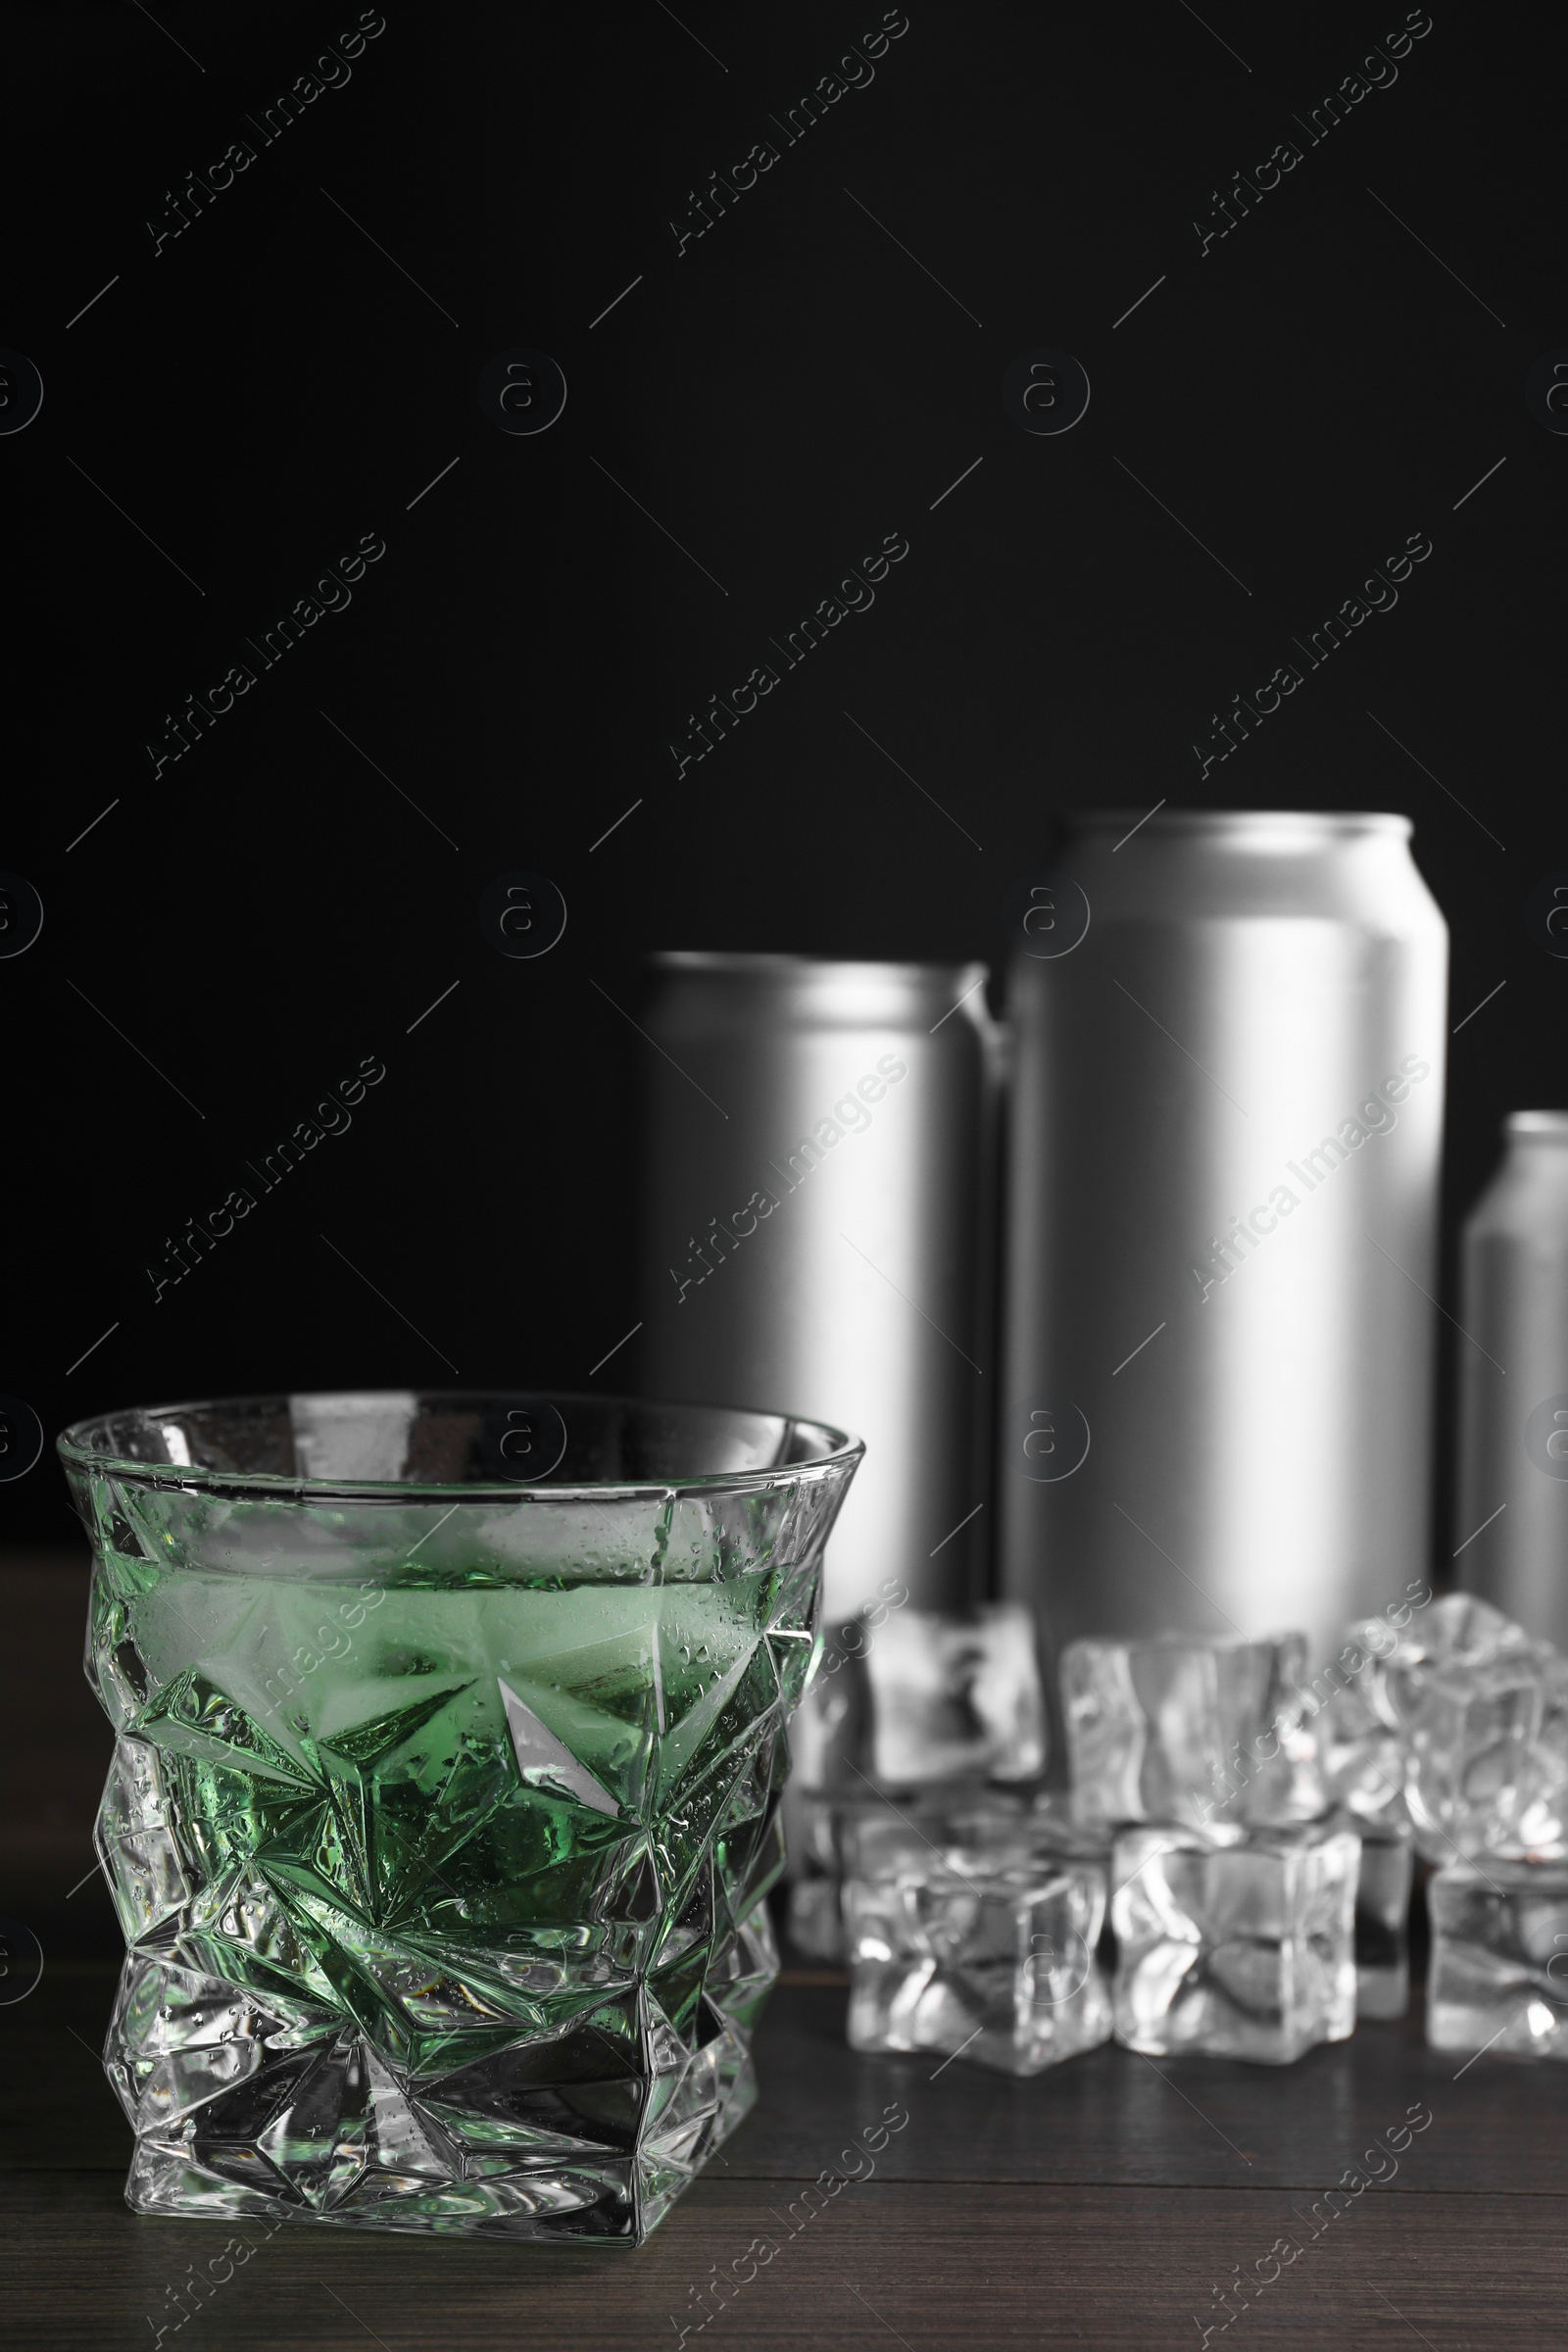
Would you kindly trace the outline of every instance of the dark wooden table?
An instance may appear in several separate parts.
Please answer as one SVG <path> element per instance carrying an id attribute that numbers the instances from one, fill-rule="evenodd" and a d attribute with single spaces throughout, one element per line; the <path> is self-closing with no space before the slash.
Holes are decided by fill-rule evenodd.
<path id="1" fill-rule="evenodd" d="M 95 1884 L 65 1893 L 92 1861 L 85 1835 L 107 1740 L 79 1680 L 80 1565 L 15 1564 L 0 1579 L 11 1638 L 3 1657 L 5 1883 L 27 1896 L 49 1957 L 36 1991 L 0 2009 L 0 2197 L 5 2246 L 0 2336 L 15 2348 L 156 2346 L 252 2347 L 575 2346 L 711 2346 L 905 2345 L 920 2352 L 1000 2345 L 1200 2346 L 1205 2326 L 1223 2345 L 1496 2347 L 1568 2341 L 1568 2068 L 1429 2052 L 1417 2013 L 1278 2071 L 1226 2062 L 1154 2062 L 1109 2047 L 1024 2083 L 932 2059 L 858 2058 L 845 2048 L 843 1983 L 796 1969 L 778 1990 L 760 2036 L 762 2104 L 641 2251 L 555 2250 L 287 2226 L 202 2300 L 189 2285 L 229 2237 L 227 2225 L 138 2219 L 122 2202 L 129 2138 L 96 2058 L 115 1980 L 97 1913 L 75 1929 L 77 1906 L 103 1900 Z M 1382 2146 L 1412 2110 L 1432 2117 L 1384 2180 L 1324 2205 L 1348 2170 L 1389 2172 Z M 807 2183 L 866 2171 L 865 2133 L 890 2107 L 908 2116 L 861 2180 L 810 2200 Z M 1215 2286 L 1277 2265 L 1280 2274 L 1224 2331 Z"/>

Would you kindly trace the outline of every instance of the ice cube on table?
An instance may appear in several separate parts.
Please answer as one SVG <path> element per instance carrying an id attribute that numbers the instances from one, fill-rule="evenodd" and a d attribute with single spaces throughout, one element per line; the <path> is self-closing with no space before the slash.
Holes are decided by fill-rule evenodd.
<path id="1" fill-rule="evenodd" d="M 1045 1767 L 1047 1742 L 1032 1618 L 1020 1605 L 1001 1602 L 960 1614 L 887 1608 L 834 1628 L 827 1638 L 818 1672 L 791 1727 L 793 1772 L 783 1802 L 791 1884 L 789 1932 L 802 1948 L 822 1959 L 843 1956 L 838 1914 L 839 1872 L 828 1816 L 808 1803 L 812 1793 L 833 1791 L 847 1801 L 886 1788 L 906 1811 L 921 1788 L 968 1787 L 987 1780 L 1012 1785 L 1037 1779 Z"/>
<path id="2" fill-rule="evenodd" d="M 1461 1593 L 1438 1600 L 1382 1663 L 1378 1701 L 1404 1744 L 1406 1799 L 1418 1850 L 1437 1863 L 1490 1854 L 1520 1859 L 1568 1856 L 1568 1661 L 1548 1643 L 1534 1640 L 1491 1605 Z"/>
<path id="3" fill-rule="evenodd" d="M 1413 1847 L 1407 1827 L 1381 1828 L 1360 1820 L 1361 1849 L 1354 1909 L 1354 1947 L 1356 1970 L 1356 2012 L 1358 2019 L 1383 2020 L 1404 2017 L 1409 1999 L 1408 1923 L 1413 1874 Z"/>
<path id="4" fill-rule="evenodd" d="M 1568 2059 L 1568 1860 L 1523 1861 L 1490 1857 L 1451 1863 L 1429 1880 L 1427 1897 L 1432 1936 L 1427 2003 L 1427 2039 L 1433 2046 L 1451 2051 Z"/>
<path id="5" fill-rule="evenodd" d="M 1032 1614 L 1020 1603 L 996 1601 L 960 1614 L 902 1608 L 870 1633 L 865 1658 L 871 1695 L 873 1777 L 881 1785 L 895 1789 L 978 1775 L 1002 1783 L 1037 1779 L 1047 1763 L 1046 1726 Z"/>
<path id="6" fill-rule="evenodd" d="M 1096 1953 L 1104 1918 L 1106 1884 L 1103 1863 L 1041 1849 L 1031 1852 L 1029 1826 L 1015 1827 L 993 1845 L 984 1836 L 918 1862 L 906 1856 L 888 1876 L 845 1880 L 844 1910 L 852 1972 L 848 2038 L 858 2051 L 938 2051 L 1018 2076 L 1030 2076 L 1110 2038 L 1111 1998 Z"/>
<path id="7" fill-rule="evenodd" d="M 874 1800 L 846 1813 L 841 1832 L 844 1878 L 883 1879 L 929 1867 L 933 1858 L 957 1873 L 1031 1863 L 1042 1858 L 1090 1861 L 1109 1870 L 1110 1837 L 1076 1822 L 1062 1797 L 1041 1793 L 1028 1803 L 1013 1791 L 972 1788 L 922 1791 L 895 1807 L 888 1799 Z"/>
<path id="8" fill-rule="evenodd" d="M 869 1877 L 890 1876 L 906 1861 L 916 1867 L 941 1859 L 951 1845 L 962 1847 L 993 1826 L 1026 1824 L 1030 1816 L 1022 1796 L 967 1783 L 900 1794 L 897 1801 L 864 1788 L 857 1797 L 836 1789 L 803 1791 L 797 1799 L 797 1875 L 790 1885 L 787 1915 L 790 1939 L 804 1952 L 824 1961 L 842 1961 L 847 1956 L 840 1894 L 847 1871 Z"/>
<path id="9" fill-rule="evenodd" d="M 1356 2023 L 1354 1914 L 1360 1839 L 1345 1816 L 1336 1813 L 1315 1821 L 1255 1827 L 1229 1840 L 1189 1827 L 1142 1825 L 1123 1830 L 1114 1843 L 1110 1920 L 1118 1942 L 1114 1999 L 1116 2039 L 1148 2055 L 1200 2054 L 1285 2065 L 1318 2042 L 1347 2038 Z"/>
<path id="10" fill-rule="evenodd" d="M 1348 1678 L 1341 1683 L 1331 1669 L 1325 1704 L 1314 1721 L 1327 1802 L 1344 1807 L 1365 1825 L 1407 1833 L 1409 1819 L 1405 1796 L 1405 1741 L 1386 1706 L 1380 1659 L 1391 1654 L 1396 1644 L 1387 1620 L 1375 1619 L 1349 1624 L 1338 1660 L 1352 1662 L 1337 1668 Z"/>
<path id="11" fill-rule="evenodd" d="M 884 1879 L 941 1864 L 962 1871 L 970 1857 L 994 1859 L 1027 1851 L 1031 1813 L 1020 1795 L 973 1786 L 925 1789 L 898 1802 L 877 1796 L 842 1814 L 841 1850 L 845 1878 Z"/>
<path id="12" fill-rule="evenodd" d="M 1178 1634 L 1132 1642 L 1085 1638 L 1067 1645 L 1060 1666 L 1074 1810 L 1081 1821 L 1111 1825 L 1139 1821 L 1182 1822 L 1191 1826 L 1314 1817 L 1324 1806 L 1314 1736 L 1306 1722 L 1307 1703 L 1299 1688 L 1306 1652 L 1304 1636 L 1293 1632 L 1272 1639 L 1200 1642 Z"/>
<path id="13" fill-rule="evenodd" d="M 1487 1665 L 1512 1653 L 1538 1651 L 1546 1646 L 1490 1602 L 1465 1592 L 1452 1592 L 1435 1600 L 1400 1629 L 1396 1645 L 1381 1658 L 1382 1671 L 1417 1663 L 1470 1667 Z"/>
<path id="14" fill-rule="evenodd" d="M 1536 1854 L 1568 1851 L 1568 1672 L 1558 1653 L 1483 1600 L 1460 1592 L 1440 1598 L 1396 1634 L 1385 1617 L 1350 1624 L 1340 1659 L 1350 1679 L 1332 1688 L 1319 1723 L 1328 1796 L 1372 1825 L 1389 1829 L 1410 1820 L 1423 1856 L 1442 1863 L 1465 1853 Z"/>

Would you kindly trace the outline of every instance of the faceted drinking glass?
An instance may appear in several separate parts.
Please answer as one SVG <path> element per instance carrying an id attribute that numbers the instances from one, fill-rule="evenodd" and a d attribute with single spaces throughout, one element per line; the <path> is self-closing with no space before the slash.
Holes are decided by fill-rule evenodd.
<path id="1" fill-rule="evenodd" d="M 137 2138 L 126 2197 L 136 2212 L 270 2218 L 530 2239 L 642 2239 L 756 2100 L 752 2033 L 778 1967 L 764 1898 L 782 1864 L 776 1801 L 787 1767 L 785 1729 L 815 1659 L 821 1550 L 862 1448 L 840 1432 L 775 1415 L 600 1398 L 396 1393 L 265 1397 L 126 1411 L 69 1430 L 59 1447 L 95 1553 L 87 1672 L 118 1733 L 97 1839 L 129 1947 L 104 2060 Z"/>

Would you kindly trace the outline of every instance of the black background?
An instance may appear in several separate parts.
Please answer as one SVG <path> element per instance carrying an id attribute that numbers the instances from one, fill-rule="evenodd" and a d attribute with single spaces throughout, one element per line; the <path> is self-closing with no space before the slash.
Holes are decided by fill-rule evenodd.
<path id="1" fill-rule="evenodd" d="M 1317 146 L 1296 124 L 1405 11 L 983 9 L 910 0 L 908 30 L 795 145 L 774 124 L 883 14 L 848 6 L 412 10 L 387 0 L 384 32 L 270 145 L 246 126 L 359 18 L 355 7 L 212 11 L 161 5 L 12 9 L 2 167 L 11 257 L 0 336 L 42 370 L 43 411 L 1 449 L 9 558 L 7 804 L 0 860 L 43 895 L 43 935 L 0 973 L 9 1122 L 4 1388 L 56 1428 L 105 1404 L 277 1386 L 582 1383 L 634 1318 L 636 991 L 650 946 L 998 959 L 1004 896 L 1074 804 L 1403 808 L 1453 937 L 1452 1024 L 1507 983 L 1452 1042 L 1445 1269 L 1509 1106 L 1560 1102 L 1564 965 L 1530 942 L 1528 893 L 1567 860 L 1556 716 L 1566 441 L 1531 420 L 1522 390 L 1532 361 L 1564 343 L 1554 20 L 1454 10 Z M 388 1070 L 353 1117 L 157 1306 L 144 1269 L 367 1054 Z M 1416 531 L 1434 555 L 1251 741 L 1200 782 L 1192 743 Z M 668 746 L 893 531 L 909 556 L 733 734 L 679 778 Z M 157 777 L 143 747 L 368 532 L 387 553 L 247 697 Z M 492 877 L 521 867 L 553 876 L 570 908 L 563 942 L 539 962 L 504 960 L 481 938 L 475 908 Z M 564 415 L 540 437 L 504 436 L 479 411 L 479 370 L 514 345 L 552 353 L 569 385 Z M 1003 411 L 1003 370 L 1038 346 L 1075 353 L 1094 396 L 1070 434 L 1026 436 Z M 257 161 L 155 256 L 144 221 L 241 136 Z M 1199 252 L 1215 192 L 1294 137 L 1303 160 L 1235 231 Z M 667 223 L 762 138 L 778 163 L 683 253 Z M 0 1536 L 68 1534 L 63 1488 L 50 1456 L 0 1494 Z"/>

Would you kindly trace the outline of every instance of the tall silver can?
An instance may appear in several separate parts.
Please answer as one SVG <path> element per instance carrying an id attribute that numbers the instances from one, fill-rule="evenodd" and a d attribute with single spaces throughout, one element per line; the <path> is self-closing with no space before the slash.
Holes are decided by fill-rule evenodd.
<path id="1" fill-rule="evenodd" d="M 1336 1650 L 1348 1615 L 1374 1612 L 1427 1573 L 1436 1222 L 1445 1076 L 1446 928 L 1408 853 L 1409 820 L 1385 813 L 1132 812 L 1072 818 L 1058 861 L 1014 889 L 1009 1015 L 1014 1050 L 1004 1276 L 1005 1370 L 998 1455 L 1004 1590 L 1038 1604 L 1048 1656 L 1078 1636 L 1304 1629 L 1319 1659 Z"/>
<path id="2" fill-rule="evenodd" d="M 769 955 L 668 954 L 656 956 L 644 1026 L 660 1053 L 649 1060 L 642 1181 L 642 1370 L 650 1392 L 670 1397 L 780 1406 L 802 1399 L 865 1440 L 866 1458 L 825 1554 L 824 1608 L 842 1620 L 899 1584 L 919 1606 L 948 1606 L 979 1595 L 985 1574 L 992 1348 L 994 1136 L 1001 1044 L 985 1005 L 985 966 L 827 961 Z"/>
<path id="3" fill-rule="evenodd" d="M 1568 1111 L 1520 1111 L 1505 1119 L 1503 1162 L 1466 1220 L 1462 1235 L 1459 1358 L 1459 1432 L 1454 1542 L 1463 1582 L 1535 1633 L 1568 1649 Z"/>

